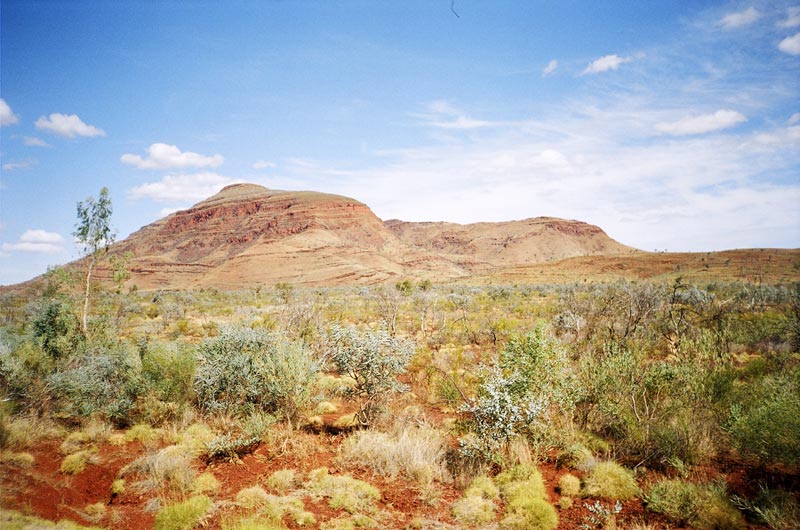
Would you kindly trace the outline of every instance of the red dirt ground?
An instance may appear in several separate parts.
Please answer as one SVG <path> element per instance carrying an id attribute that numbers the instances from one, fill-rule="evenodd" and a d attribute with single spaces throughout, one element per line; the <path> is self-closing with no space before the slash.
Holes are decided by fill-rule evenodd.
<path id="1" fill-rule="evenodd" d="M 154 514 L 144 509 L 150 496 L 128 493 L 112 498 L 110 491 L 112 482 L 124 466 L 148 451 L 139 443 L 130 443 L 121 447 L 104 444 L 99 447 L 100 462 L 73 476 L 63 475 L 59 470 L 63 457 L 59 452 L 60 440 L 52 439 L 39 443 L 28 451 L 35 457 L 35 465 L 27 470 L 0 463 L 0 506 L 51 520 L 69 519 L 87 525 L 94 525 L 123 530 L 139 530 L 153 527 Z M 425 497 L 417 484 L 404 478 L 389 480 L 364 467 L 343 468 L 336 458 L 338 448 L 345 436 L 326 433 L 314 434 L 300 431 L 275 436 L 279 441 L 269 448 L 265 443 L 242 457 L 240 462 L 215 462 L 207 464 L 195 460 L 197 472 L 210 472 L 222 483 L 216 499 L 232 500 L 240 489 L 259 484 L 266 489 L 265 480 L 273 472 L 282 469 L 293 469 L 305 475 L 312 469 L 325 466 L 333 473 L 346 473 L 372 484 L 383 493 L 378 508 L 396 518 L 392 521 L 381 520 L 385 530 L 402 530 L 410 527 L 415 519 L 440 521 L 457 527 L 449 508 L 462 494 L 454 484 L 436 484 L 435 494 Z M 660 516 L 648 512 L 639 499 L 624 503 L 622 512 L 616 517 L 617 529 L 629 528 L 635 523 L 646 522 L 651 530 L 675 529 Z M 595 503 L 594 499 L 577 499 L 571 508 L 559 511 L 559 530 L 575 530 L 590 522 L 587 503 Z M 547 485 L 550 502 L 557 504 L 560 499 L 555 487 L 560 476 L 568 472 L 579 475 L 575 470 L 558 469 L 554 464 L 546 462 L 538 465 Z M 326 502 L 304 497 L 305 508 L 314 514 L 319 523 L 342 515 L 341 511 L 331 509 Z M 736 493 L 749 493 L 753 483 L 743 472 L 734 469 L 727 472 L 727 477 Z M 235 508 L 229 507 L 216 510 L 203 524 L 203 528 L 219 528 L 224 517 L 235 514 Z M 99 502 L 107 505 L 106 514 L 99 520 L 91 520 L 85 512 L 85 506 Z M 711 479 L 721 473 L 715 467 L 697 471 Z M 604 507 L 611 508 L 614 502 L 601 501 Z M 300 528 L 287 519 L 288 528 Z M 646 485 L 650 479 L 647 475 L 641 482 Z M 498 520 L 503 512 L 498 509 Z"/>

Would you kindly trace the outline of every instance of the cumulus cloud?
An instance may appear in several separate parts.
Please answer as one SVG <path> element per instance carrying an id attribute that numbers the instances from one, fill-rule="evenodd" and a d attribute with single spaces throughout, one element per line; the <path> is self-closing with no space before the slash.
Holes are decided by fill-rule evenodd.
<path id="1" fill-rule="evenodd" d="M 278 165 L 273 162 L 262 160 L 260 160 L 251 165 L 253 169 L 259 169 L 276 168 L 277 166 Z"/>
<path id="2" fill-rule="evenodd" d="M 84 137 L 90 137 L 105 136 L 106 132 L 101 129 L 85 123 L 75 114 L 68 115 L 57 113 L 52 113 L 47 117 L 41 116 L 35 123 L 36 128 L 42 130 L 68 138 L 73 138 L 77 136 Z"/>
<path id="3" fill-rule="evenodd" d="M 713 113 L 696 116 L 685 117 L 673 122 L 662 122 L 655 125 L 656 130 L 662 133 L 670 135 L 679 136 L 702 134 L 729 128 L 737 125 L 748 120 L 744 115 L 736 111 L 728 110 L 719 110 Z"/>
<path id="4" fill-rule="evenodd" d="M 779 49 L 784 52 L 791 55 L 800 55 L 800 33 L 796 33 L 795 35 L 786 38 L 781 41 L 778 46 Z"/>
<path id="5" fill-rule="evenodd" d="M 558 61 L 554 59 L 553 59 L 546 65 L 542 72 L 542 76 L 545 77 L 549 76 L 549 75 L 553 74 L 558 67 Z"/>
<path id="6" fill-rule="evenodd" d="M 791 7 L 787 9 L 787 18 L 779 23 L 778 26 L 782 28 L 792 28 L 800 26 L 800 6 L 795 7 Z"/>
<path id="7" fill-rule="evenodd" d="M 18 118 L 13 112 L 9 105 L 5 101 L 4 99 L 0 98 L 0 126 L 5 126 L 14 124 L 18 122 Z"/>
<path id="8" fill-rule="evenodd" d="M 26 159 L 22 160 L 4 163 L 1 168 L 5 171 L 10 171 L 22 169 L 27 169 L 31 167 L 36 164 L 36 160 L 32 159 Z"/>
<path id="9" fill-rule="evenodd" d="M 148 147 L 148 154 L 146 158 L 135 154 L 125 154 L 120 158 L 121 162 L 134 166 L 140 169 L 166 169 L 170 168 L 205 167 L 216 167 L 220 165 L 224 162 L 224 158 L 218 154 L 212 156 L 208 156 L 192 152 L 183 152 L 176 146 L 163 143 L 154 143 Z"/>
<path id="10" fill-rule="evenodd" d="M 746 26 L 755 22 L 761 17 L 761 13 L 752 6 L 743 11 L 725 14 L 720 20 L 719 25 L 724 29 L 734 29 Z"/>
<path id="11" fill-rule="evenodd" d="M 24 136 L 23 141 L 24 145 L 28 146 L 43 147 L 49 147 L 49 144 L 37 137 L 28 136 Z"/>
<path id="12" fill-rule="evenodd" d="M 171 202 L 183 204 L 187 201 L 199 201 L 207 198 L 217 193 L 225 186 L 243 181 L 209 172 L 202 173 L 167 175 L 159 181 L 147 183 L 128 189 L 128 196 L 132 199 L 149 199 L 161 202 Z"/>
<path id="13" fill-rule="evenodd" d="M 39 229 L 29 229 L 22 234 L 17 243 L 2 243 L 2 250 L 5 252 L 14 252 L 12 251 L 39 253 L 56 254 L 64 251 L 63 243 L 64 239 L 60 234 Z"/>
<path id="14" fill-rule="evenodd" d="M 632 57 L 621 57 L 614 54 L 601 57 L 590 63 L 582 73 L 582 75 L 600 73 L 612 70 L 617 70 L 620 65 L 632 61 Z"/>

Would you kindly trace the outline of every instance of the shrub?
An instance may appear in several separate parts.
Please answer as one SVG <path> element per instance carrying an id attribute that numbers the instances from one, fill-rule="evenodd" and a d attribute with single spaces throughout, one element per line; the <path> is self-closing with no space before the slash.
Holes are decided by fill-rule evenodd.
<path id="1" fill-rule="evenodd" d="M 125 479 L 115 479 L 112 483 L 111 487 L 111 491 L 113 495 L 121 495 L 125 494 L 126 490 L 125 485 Z"/>
<path id="2" fill-rule="evenodd" d="M 499 498 L 500 494 L 500 490 L 489 477 L 483 476 L 477 476 L 471 483 L 465 492 L 465 496 L 478 496 L 490 500 L 495 500 Z"/>
<path id="3" fill-rule="evenodd" d="M 193 479 L 190 488 L 191 492 L 197 494 L 216 493 L 220 488 L 220 483 L 211 472 L 204 472 Z"/>
<path id="4" fill-rule="evenodd" d="M 371 423 L 382 409 L 385 399 L 391 394 L 406 390 L 406 387 L 397 381 L 397 375 L 405 372 L 414 352 L 413 342 L 394 337 L 384 330 L 374 331 L 359 331 L 354 328 L 334 326 L 328 337 L 332 360 L 335 364 L 340 375 L 350 377 L 354 382 L 353 386 L 346 390 L 346 395 L 359 402 L 358 420 L 366 424 Z"/>
<path id="5" fill-rule="evenodd" d="M 336 509 L 342 509 L 350 513 L 370 513 L 376 510 L 374 503 L 381 497 L 379 490 L 373 486 L 363 481 L 355 479 L 348 475 L 329 475 L 327 468 L 318 468 L 309 472 L 309 479 L 308 488 L 314 493 L 323 497 L 329 498 L 329 507 Z"/>
<path id="6" fill-rule="evenodd" d="M 208 497 L 200 495 L 191 497 L 185 501 L 164 508 L 156 515 L 154 526 L 154 530 L 190 530 L 196 526 L 204 515 L 212 507 L 212 502 Z"/>
<path id="7" fill-rule="evenodd" d="M 81 343 L 83 338 L 80 328 L 80 324 L 70 304 L 60 299 L 45 299 L 41 303 L 31 323 L 31 333 L 38 341 L 43 351 L 54 359 L 67 357 L 76 351 Z"/>
<path id="8" fill-rule="evenodd" d="M 579 478 L 571 474 L 568 473 L 561 476 L 558 483 L 559 491 L 562 496 L 572 497 L 579 496 L 581 484 Z"/>
<path id="9" fill-rule="evenodd" d="M 245 488 L 239 491 L 236 496 L 236 503 L 243 508 L 255 510 L 266 506 L 270 498 L 264 489 L 257 485 L 251 487 Z"/>
<path id="10" fill-rule="evenodd" d="M 65 474 L 78 474 L 85 470 L 88 463 L 96 463 L 98 459 L 95 448 L 90 450 L 82 450 L 66 456 L 62 462 L 60 467 L 60 471 Z"/>
<path id="11" fill-rule="evenodd" d="M 452 510 L 453 516 L 457 522 L 466 525 L 478 525 L 487 523 L 495 519 L 495 504 L 490 500 L 486 499 L 479 495 L 468 495 L 453 503 Z"/>
<path id="12" fill-rule="evenodd" d="M 21 468 L 31 468 L 35 463 L 35 458 L 30 453 L 24 452 L 18 453 L 9 451 L 2 451 L 0 454 L 0 463 Z"/>
<path id="13" fill-rule="evenodd" d="M 138 358 L 123 350 L 109 350 L 101 347 L 83 354 L 73 360 L 65 370 L 53 373 L 48 379 L 53 388 L 54 395 L 64 413 L 74 416 L 90 416 L 99 414 L 118 424 L 123 425 L 129 420 L 129 414 L 137 398 L 143 390 L 139 367 Z"/>
<path id="14" fill-rule="evenodd" d="M 281 414 L 293 421 L 297 419 L 300 411 L 310 403 L 312 383 L 318 368 L 309 351 L 302 346 L 262 330 L 239 328 L 225 331 L 217 337 L 204 341 L 199 348 L 199 364 L 194 380 L 194 386 L 199 406 L 207 412 L 227 411 L 237 413 L 247 412 L 256 407 Z"/>
<path id="15" fill-rule="evenodd" d="M 765 524 L 770 528 L 776 530 L 789 530 L 800 528 L 800 504 L 790 492 L 778 489 L 770 489 L 762 486 L 761 490 L 753 501 L 738 497 L 734 498 L 736 505 L 747 513 L 758 523 Z"/>
<path id="16" fill-rule="evenodd" d="M 537 447 L 541 447 L 552 442 L 552 433 L 557 430 L 556 422 L 567 417 L 576 398 L 571 370 L 564 349 L 540 326 L 529 335 L 512 339 L 497 359 L 490 365 L 481 365 L 480 370 L 480 380 L 475 397 L 462 405 L 461 410 L 469 415 L 467 426 L 474 437 L 462 439 L 462 450 L 467 456 L 480 458 L 496 462 L 501 461 L 503 452 L 514 438 L 522 436 Z"/>
<path id="17" fill-rule="evenodd" d="M 394 478 L 399 474 L 403 474 L 410 478 L 422 483 L 444 479 L 448 476 L 445 461 L 445 439 L 440 431 L 426 427 L 407 427 L 394 434 L 366 430 L 356 432 L 347 438 L 342 448 L 342 455 L 345 461 L 367 465 L 382 475 Z"/>
<path id="18" fill-rule="evenodd" d="M 149 424 L 138 424 L 131 427 L 124 435 L 126 442 L 138 441 L 145 445 L 151 445 L 159 441 L 161 437 L 161 431 L 154 429 Z"/>
<path id="19" fill-rule="evenodd" d="M 183 404 L 191 401 L 193 390 L 192 386 L 197 363 L 193 349 L 179 344 L 153 344 L 147 343 L 139 346 L 142 353 L 142 375 L 149 389 L 154 392 L 156 398 L 162 401 Z"/>
<path id="20" fill-rule="evenodd" d="M 510 500 L 507 508 L 505 517 L 500 521 L 500 529 L 517 530 L 554 530 L 558 525 L 558 515 L 554 507 L 543 498 L 535 496 L 520 495 Z"/>
<path id="21" fill-rule="evenodd" d="M 284 469 L 273 472 L 266 480 L 266 485 L 282 494 L 284 494 L 295 488 L 298 484 L 298 479 L 296 471 L 292 469 Z"/>
<path id="22" fill-rule="evenodd" d="M 140 457 L 123 468 L 120 473 L 121 476 L 136 475 L 141 479 L 136 484 L 137 488 L 143 491 L 159 490 L 165 493 L 174 493 L 183 494 L 189 491 L 196 472 L 191 466 L 190 456 L 183 446 L 172 445 Z"/>
<path id="23" fill-rule="evenodd" d="M 733 439 L 735 446 L 745 455 L 753 456 L 762 463 L 777 463 L 792 465 L 800 462 L 800 369 L 794 369 L 791 373 L 765 377 L 758 382 L 751 383 L 740 389 L 739 396 L 731 407 L 727 428 Z"/>
<path id="24" fill-rule="evenodd" d="M 652 486 L 646 499 L 649 510 L 666 515 L 669 519 L 680 524 L 688 524 L 699 530 L 714 530 L 720 528 L 735 530 L 744 527 L 744 518 L 730 503 L 724 493 L 724 488 L 713 484 L 699 485 L 676 479 L 662 481 Z"/>
<path id="25" fill-rule="evenodd" d="M 630 500 L 640 492 L 632 473 L 626 469 L 612 461 L 607 461 L 598 463 L 585 479 L 584 491 L 587 496 L 596 497 L 613 500 Z"/>

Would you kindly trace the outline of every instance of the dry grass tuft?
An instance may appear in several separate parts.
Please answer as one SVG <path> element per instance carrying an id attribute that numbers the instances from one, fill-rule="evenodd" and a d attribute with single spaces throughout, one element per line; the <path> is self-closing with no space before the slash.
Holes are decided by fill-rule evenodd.
<path id="1" fill-rule="evenodd" d="M 22 452 L 17 453 L 9 451 L 2 451 L 0 454 L 0 463 L 6 464 L 12 466 L 26 469 L 32 467 L 35 463 L 35 458 L 30 453 Z"/>
<path id="2" fill-rule="evenodd" d="M 442 481 L 450 480 L 445 461 L 445 436 L 440 431 L 426 427 L 410 427 L 393 434 L 367 430 L 354 433 L 343 443 L 341 458 L 348 463 L 367 465 L 382 475 L 393 478 L 401 474 L 423 484 L 436 480 Z"/>

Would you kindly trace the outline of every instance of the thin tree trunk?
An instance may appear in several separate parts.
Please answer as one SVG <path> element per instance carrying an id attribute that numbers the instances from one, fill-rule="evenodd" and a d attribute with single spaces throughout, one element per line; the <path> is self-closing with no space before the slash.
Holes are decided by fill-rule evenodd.
<path id="1" fill-rule="evenodd" d="M 87 271 L 85 293 L 84 304 L 82 318 L 82 331 L 84 336 L 88 335 L 87 334 L 87 319 L 89 304 L 90 286 L 90 282 L 92 271 L 96 261 L 96 256 L 93 254 Z"/>

